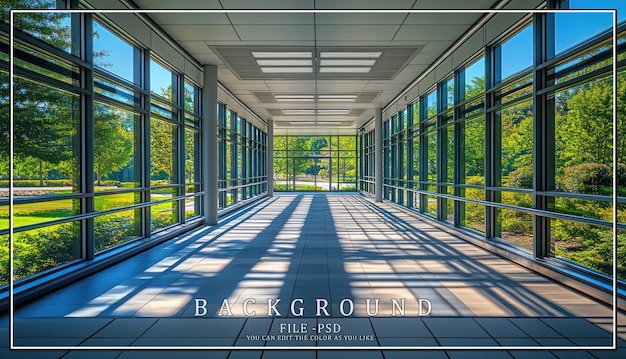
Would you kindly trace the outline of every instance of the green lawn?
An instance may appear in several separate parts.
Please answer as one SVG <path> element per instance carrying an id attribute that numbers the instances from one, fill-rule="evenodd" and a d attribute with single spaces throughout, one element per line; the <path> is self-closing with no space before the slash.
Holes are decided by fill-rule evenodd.
<path id="1" fill-rule="evenodd" d="M 32 203 L 15 205 L 13 221 L 15 228 L 28 225 L 45 222 L 52 221 L 69 217 L 74 214 L 73 205 L 74 200 L 59 200 L 55 201 Z M 135 204 L 135 193 L 125 193 L 121 194 L 114 194 L 102 196 L 97 196 L 95 202 L 95 210 L 99 211 L 123 207 Z M 9 227 L 9 220 L 8 205 L 0 210 L 0 229 Z M 163 203 L 153 206 L 153 211 L 162 211 L 171 210 L 171 203 Z"/>

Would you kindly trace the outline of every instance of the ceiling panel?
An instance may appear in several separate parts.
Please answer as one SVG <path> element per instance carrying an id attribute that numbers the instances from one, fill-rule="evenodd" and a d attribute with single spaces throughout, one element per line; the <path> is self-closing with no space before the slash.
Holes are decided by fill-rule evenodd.
<path id="1" fill-rule="evenodd" d="M 414 9 L 443 9 L 441 8 L 450 9 L 487 9 L 494 5 L 499 0 L 470 0 L 472 1 L 464 0 L 417 0 Z"/>
<path id="2" fill-rule="evenodd" d="M 399 40 L 425 40 L 430 41 L 453 40 L 457 39 L 461 35 L 468 29 L 468 25 L 403 25 L 398 32 L 395 38 Z"/>
<path id="3" fill-rule="evenodd" d="M 228 16 L 233 25 L 269 25 L 295 24 L 299 25 L 314 24 L 314 18 L 315 14 L 311 13 L 277 13 L 272 12 L 268 13 L 229 13 Z"/>
<path id="4" fill-rule="evenodd" d="M 204 41 L 179 41 L 178 43 L 190 53 L 193 54 L 214 54 L 212 50 L 208 47 Z"/>
<path id="5" fill-rule="evenodd" d="M 316 9 L 410 9 L 416 1 L 414 0 L 387 0 L 383 1 L 377 0 L 315 0 Z"/>
<path id="6" fill-rule="evenodd" d="M 187 41 L 204 41 L 221 40 L 236 41 L 239 39 L 232 26 L 228 25 L 163 25 L 162 28 L 167 31 L 169 35 L 175 39 L 179 39 Z"/>
<path id="7" fill-rule="evenodd" d="M 240 38 L 245 41 L 257 41 L 261 40 L 266 41 L 280 41 L 284 40 L 291 41 L 310 41 L 314 40 L 314 25 L 236 25 L 235 29 Z"/>
<path id="8" fill-rule="evenodd" d="M 393 40 L 394 36 L 398 30 L 399 25 L 319 25 L 316 27 L 317 31 L 317 39 L 321 41 L 375 41 L 380 41 L 382 40 L 389 41 Z"/>
<path id="9" fill-rule="evenodd" d="M 161 25 L 168 24 L 195 25 L 229 25 L 230 23 L 228 18 L 225 13 L 203 13 L 194 12 L 190 13 L 154 13 L 149 15 L 153 18 L 156 23 Z"/>
<path id="10" fill-rule="evenodd" d="M 140 8 L 163 9 L 222 9 L 222 7 L 219 0 L 189 0 L 173 2 L 170 0 L 133 0 Z"/>
<path id="11" fill-rule="evenodd" d="M 188 0 L 176 2 L 169 0 L 134 0 L 141 8 L 164 9 L 175 7 L 179 9 L 239 9 L 260 11 L 236 13 L 193 13 L 153 14 L 152 18 L 171 38 L 202 64 L 218 64 L 218 80 L 253 111 L 264 119 L 274 119 L 282 131 L 301 134 L 355 133 L 356 128 L 371 118 L 376 107 L 384 106 L 417 77 L 479 19 L 481 14 L 399 12 L 395 13 L 349 11 L 362 9 L 383 10 L 436 9 L 444 6 L 449 9 L 488 8 L 497 0 L 303 0 Z M 312 54 L 312 72 L 305 74 L 270 73 L 263 69 L 251 51 L 290 52 L 306 51 Z M 361 74 L 341 68 L 339 72 L 321 71 L 323 58 L 321 52 L 342 53 L 355 61 L 354 53 L 380 52 L 381 56 Z M 343 122 L 346 128 L 334 128 L 330 126 L 302 126 L 290 129 L 290 121 L 312 120 L 306 116 L 285 116 L 281 109 L 300 109 L 307 107 L 322 109 L 351 109 L 350 115 L 316 116 L 322 120 Z M 346 101 L 294 102 L 277 100 L 275 94 L 335 94 L 358 93 L 366 97 L 368 101 Z M 311 10 L 316 9 L 342 9 L 347 11 L 331 13 L 309 12 L 279 13 L 275 9 Z M 338 65 L 336 60 L 333 66 L 356 67 L 349 64 Z M 263 65 L 280 67 L 284 65 Z"/>
<path id="12" fill-rule="evenodd" d="M 403 22 L 407 15 L 406 13 L 351 13 L 348 12 L 344 13 L 319 13 L 315 14 L 315 23 L 318 25 L 343 25 L 362 24 L 366 25 L 385 24 L 398 25 Z"/>
<path id="13" fill-rule="evenodd" d="M 447 12 L 445 13 L 413 13 L 409 14 L 404 24 L 411 25 L 423 25 L 434 24 L 443 25 L 448 24 L 452 25 L 457 24 L 463 24 L 470 25 L 476 22 L 483 14 L 467 13 L 455 13 Z"/>
<path id="14" fill-rule="evenodd" d="M 269 9 L 267 10 L 276 9 L 314 9 L 315 0 L 299 0 L 295 1 L 291 0 L 265 0 L 261 1 L 257 0 L 220 0 L 221 4 L 227 9 Z"/>

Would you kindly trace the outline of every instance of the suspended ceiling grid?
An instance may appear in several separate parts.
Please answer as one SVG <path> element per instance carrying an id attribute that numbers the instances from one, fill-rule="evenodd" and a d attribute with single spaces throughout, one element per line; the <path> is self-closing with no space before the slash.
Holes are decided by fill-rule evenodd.
<path id="1" fill-rule="evenodd" d="M 361 13 L 349 11 L 368 9 L 384 10 L 457 9 L 490 9 L 497 0 L 297 0 L 188 0 L 176 2 L 176 9 L 207 9 L 211 10 L 258 9 L 256 13 L 204 13 L 150 14 L 151 19 L 200 63 L 218 65 L 218 80 L 261 118 L 274 120 L 275 134 L 354 134 L 356 129 L 373 117 L 375 109 L 388 103 L 416 78 L 480 18 L 482 14 L 472 13 Z M 142 9 L 172 9 L 171 0 L 135 0 L 133 4 Z M 279 13 L 275 9 L 340 9 L 345 11 L 328 13 Z M 304 61 L 289 62 L 289 58 Z"/>

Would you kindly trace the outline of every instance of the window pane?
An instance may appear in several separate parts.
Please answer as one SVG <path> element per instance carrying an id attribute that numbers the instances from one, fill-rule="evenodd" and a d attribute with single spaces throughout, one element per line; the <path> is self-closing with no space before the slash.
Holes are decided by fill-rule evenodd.
<path id="1" fill-rule="evenodd" d="M 151 60 L 150 65 L 150 86 L 151 92 L 157 95 L 169 100 L 170 102 L 173 101 L 173 96 L 172 92 L 173 86 L 173 79 L 172 72 L 153 60 Z"/>
<path id="2" fill-rule="evenodd" d="M 120 77 L 130 82 L 135 82 L 134 66 L 132 65 L 134 57 L 134 48 L 129 44 L 113 33 L 96 21 L 93 21 L 93 57 L 95 65 Z"/>
<path id="3" fill-rule="evenodd" d="M 533 162 L 532 154 L 533 146 L 533 114 L 532 101 L 526 101 L 519 104 L 506 108 L 499 112 L 501 124 L 501 178 L 502 186 L 520 188 L 533 188 L 533 170 L 532 166 Z"/>
<path id="4" fill-rule="evenodd" d="M 80 204 L 78 200 L 67 199 L 63 200 L 50 201 L 31 203 L 15 204 L 13 208 L 13 221 L 15 228 L 68 218 L 79 213 Z M 0 229 L 5 229 L 9 227 L 8 206 L 1 206 L 2 209 L 0 217 Z M 15 195 L 23 198 L 28 196 L 30 191 L 22 191 L 16 190 Z"/>
<path id="5" fill-rule="evenodd" d="M 583 13 L 556 13 L 554 18 L 555 28 L 555 55 L 556 55 L 587 40 L 605 30 L 612 29 L 613 17 L 611 13 Z"/>
<path id="6" fill-rule="evenodd" d="M 555 140 L 556 144 L 555 165 L 555 175 L 558 190 L 579 193 L 589 193 L 610 195 L 612 190 L 613 136 L 613 126 L 612 81 L 608 78 L 603 78 L 558 92 L 554 95 L 555 111 Z M 626 124 L 622 121 L 618 121 L 621 128 L 617 132 L 626 133 Z M 622 144 L 617 148 L 626 146 L 626 141 L 621 137 Z"/>
<path id="7" fill-rule="evenodd" d="M 96 217 L 94 220 L 94 229 L 95 251 L 96 253 L 124 243 L 139 237 L 141 233 L 141 209 L 133 209 Z"/>
<path id="8" fill-rule="evenodd" d="M 151 145 L 150 149 L 151 165 L 151 186 L 176 183 L 176 178 L 174 173 L 175 169 L 176 139 L 177 128 L 173 125 L 164 121 L 152 119 L 150 129 Z"/>
<path id="9" fill-rule="evenodd" d="M 72 261 L 81 258 L 82 249 L 79 222 L 71 222 L 15 233 L 13 239 L 14 280 L 19 280 Z M 4 251 L 0 255 L 8 260 L 8 235 L 2 235 L 0 239 L 0 248 Z M 8 266 L 1 265 L 0 270 L 0 285 L 8 284 Z"/>
<path id="10" fill-rule="evenodd" d="M 499 57 L 501 67 L 496 75 L 496 79 L 500 81 L 505 79 L 530 67 L 533 62 L 533 40 L 532 36 L 533 32 L 533 26 L 530 25 L 496 48 L 496 56 Z"/>
<path id="11" fill-rule="evenodd" d="M 426 118 L 430 118 L 436 115 L 438 111 L 437 102 L 437 91 L 435 90 L 425 96 L 423 108 L 424 108 L 426 112 L 425 111 Z"/>
<path id="12" fill-rule="evenodd" d="M 78 192 L 79 179 L 78 160 L 79 156 L 78 133 L 80 106 L 79 96 L 51 87 L 19 78 L 17 78 L 16 83 L 14 119 L 14 143 L 15 167 L 14 171 L 16 178 L 15 187 L 54 187 L 53 191 L 57 193 L 67 193 Z M 3 121 L 4 125 L 8 127 L 8 122 Z M 8 133 L 8 128 L 5 128 L 4 133 Z M 47 192 L 46 188 L 40 190 Z"/>
<path id="13" fill-rule="evenodd" d="M 463 70 L 463 77 L 464 81 L 462 89 L 462 100 L 470 99 L 478 94 L 483 93 L 485 89 L 485 62 L 483 57 L 477 61 Z"/>
<path id="14" fill-rule="evenodd" d="M 199 133 L 193 130 L 185 129 L 185 183 L 191 183 L 199 181 L 199 170 L 197 167 L 198 158 L 199 154 Z"/>
<path id="15" fill-rule="evenodd" d="M 136 132 L 139 127 L 138 119 L 139 115 L 129 111 L 102 103 L 96 102 L 94 106 L 94 117 L 95 121 L 94 132 L 94 166 L 96 181 L 96 186 L 102 186 L 102 190 L 112 187 L 139 187 L 140 169 L 135 167 L 135 161 L 138 156 L 136 143 L 138 140 Z"/>
<path id="16" fill-rule="evenodd" d="M 79 41 L 78 36 L 72 37 L 72 16 L 78 16 L 78 14 L 72 15 L 68 13 L 56 12 L 42 12 L 33 13 L 14 13 L 14 20 L 15 27 L 57 48 L 77 56 L 79 55 Z M 10 5 L 3 1 L 0 13 L 0 21 L 8 24 L 10 19 L 8 10 L 11 8 L 18 9 L 39 9 L 44 10 L 65 9 L 65 1 L 59 0 L 28 0 L 20 1 L 19 5 Z"/>
<path id="17" fill-rule="evenodd" d="M 485 132 L 484 117 L 479 118 L 467 121 L 464 125 L 464 146 L 465 160 L 464 164 L 465 172 L 465 184 L 481 185 L 485 185 L 485 175 L 484 171 L 485 155 Z"/>

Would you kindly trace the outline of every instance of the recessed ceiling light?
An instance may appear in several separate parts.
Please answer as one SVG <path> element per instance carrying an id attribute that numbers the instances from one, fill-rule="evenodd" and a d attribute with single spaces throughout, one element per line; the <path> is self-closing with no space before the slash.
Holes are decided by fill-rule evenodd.
<path id="1" fill-rule="evenodd" d="M 270 60 L 257 60 L 258 65 L 261 66 L 312 66 L 312 60 L 300 60 L 280 59 L 274 59 Z"/>
<path id="2" fill-rule="evenodd" d="M 321 102 L 353 102 L 356 100 L 357 96 L 356 94 L 337 94 L 333 95 L 319 95 L 317 99 Z"/>
<path id="3" fill-rule="evenodd" d="M 280 102 L 313 102 L 314 100 L 314 96 L 312 95 L 274 95 L 275 99 Z"/>
<path id="4" fill-rule="evenodd" d="M 309 52 L 252 52 L 252 55 L 256 58 L 311 58 L 313 53 Z"/>
<path id="5" fill-rule="evenodd" d="M 300 126 L 304 125 L 308 126 L 315 125 L 315 122 L 311 121 L 303 121 L 293 122 L 293 121 L 288 123 L 291 125 L 295 125 L 297 126 L 301 125 Z"/>
<path id="6" fill-rule="evenodd" d="M 321 52 L 320 55 L 321 58 L 379 58 L 382 54 L 382 52 Z"/>
<path id="7" fill-rule="evenodd" d="M 320 72 L 323 73 L 366 73 L 370 72 L 371 68 L 372 67 L 320 67 Z"/>
<path id="8" fill-rule="evenodd" d="M 312 73 L 312 67 L 261 67 L 261 71 L 264 73 Z"/>
<path id="9" fill-rule="evenodd" d="M 373 60 L 366 60 L 346 59 L 326 59 L 321 61 L 321 66 L 373 66 L 377 60 L 371 59 Z"/>
<path id="10" fill-rule="evenodd" d="M 315 110 L 311 109 L 283 109 L 282 112 L 286 115 L 311 115 L 315 114 Z"/>
<path id="11" fill-rule="evenodd" d="M 293 99 L 275 99 L 279 102 L 312 102 L 315 100 L 311 98 L 295 98 Z"/>
<path id="12" fill-rule="evenodd" d="M 277 94 L 273 96 L 277 99 L 313 99 L 313 95 L 291 95 Z"/>
<path id="13" fill-rule="evenodd" d="M 348 109 L 330 109 L 324 110 L 326 109 L 322 109 L 317 111 L 317 113 L 321 115 L 346 115 L 350 113 L 352 111 Z"/>
<path id="14" fill-rule="evenodd" d="M 341 126 L 342 124 L 341 122 L 337 122 L 323 121 L 319 121 L 318 120 L 317 125 L 330 126 Z"/>

